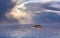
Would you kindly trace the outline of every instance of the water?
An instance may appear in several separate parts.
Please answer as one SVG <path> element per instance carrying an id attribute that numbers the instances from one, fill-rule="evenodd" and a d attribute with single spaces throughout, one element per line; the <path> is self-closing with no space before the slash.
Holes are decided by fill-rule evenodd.
<path id="1" fill-rule="evenodd" d="M 48 24 L 48 23 L 47 24 L 42 24 L 42 25 L 44 28 L 32 28 L 33 25 L 0 25 L 0 38 L 60 38 L 60 24 L 56 23 L 55 24 Z M 59 21 L 60 19 L 59 18 L 60 16 L 57 15 L 57 16 L 54 16 L 54 19 L 53 18 L 52 19 L 51 18 L 49 18 L 50 16 L 48 17 L 50 22 L 51 21 L 52 22 L 54 20 L 54 22 L 56 22 L 56 20 Z M 33 1 L 31 0 L 31 1 L 27 1 L 23 3 L 20 5 L 22 7 L 23 4 L 33 3 L 34 2 L 35 3 L 35 2 L 39 2 L 39 0 L 37 1 L 37 0 Z M 0 10 L 2 9 L 2 10 L 5 10 L 5 11 L 1 11 L 1 14 L 3 12 L 5 13 L 6 10 L 1 8 Z M 38 18 L 36 20 L 38 20 L 40 24 L 40 21 L 39 20 L 41 19 L 44 22 L 44 19 L 43 20 L 41 18 L 40 19 Z M 3 6 L 4 9 L 4 3 L 1 2 L 3 4 L 1 7 Z M 52 8 L 50 9 L 50 8 L 47 8 L 51 10 L 55 10 L 55 9 L 52 9 Z M 8 3 L 6 5 L 5 7 L 8 5 L 9 6 Z M 51 14 L 47 14 L 47 16 Z M 57 8 L 56 11 L 59 11 L 57 10 L 58 8 Z M 46 1 L 44 1 L 44 4 Z M 43 14 L 43 17 L 45 18 Z M 41 8 L 38 4 L 39 7 Z M 41 1 L 43 3 L 43 1 Z M 57 4 L 59 4 L 58 2 Z M 7 7 L 10 8 L 10 7 Z M 44 10 L 44 9 L 41 9 Z M 58 18 L 55 18 L 58 17 Z M 36 24 L 37 22 L 35 23 Z M 43 6 L 45 6 L 43 5 Z M 30 8 L 29 9 L 30 9 Z M 35 9 L 34 9 L 35 10 Z M 51 11 L 50 11 L 51 12 Z M 45 13 L 45 12 L 44 12 Z M 31 13 L 32 14 L 32 13 Z M 54 15 L 54 14 L 53 14 Z M 55 15 L 56 15 L 56 14 Z M 45 16 L 46 16 L 46 15 Z M 40 17 L 40 16 L 39 16 Z M 52 17 L 52 16 L 51 17 Z M 34 18 L 34 17 L 33 18 Z M 38 20 L 39 19 L 39 20 Z M 51 20 L 50 20 L 51 19 Z M 55 19 L 55 20 L 54 19 Z"/>
<path id="2" fill-rule="evenodd" d="M 6 27 L 3 27 L 4 25 L 2 26 L 0 25 L 2 28 L 0 28 L 0 38 L 60 38 L 60 29 L 59 29 L 55 27 L 56 28 L 52 27 L 54 28 L 48 27 L 48 29 L 46 25 L 44 28 L 32 28 L 32 25 L 19 25 L 21 26 L 17 25 L 18 26 L 15 25 L 10 25 L 11 26 L 9 29 L 9 26 L 8 28 L 9 24 L 8 26 L 6 25 L 5 24 Z M 14 29 L 13 27 L 14 26 Z M 17 27 L 18 27 L 18 28 L 17 29 Z"/>

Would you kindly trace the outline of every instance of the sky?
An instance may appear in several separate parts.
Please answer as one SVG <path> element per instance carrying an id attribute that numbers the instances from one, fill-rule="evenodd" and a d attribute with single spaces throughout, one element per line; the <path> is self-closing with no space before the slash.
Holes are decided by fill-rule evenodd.
<path id="1" fill-rule="evenodd" d="M 60 23 L 60 1 L 59 0 L 44 0 L 43 2 L 42 0 L 23 0 L 23 1 L 19 0 L 17 2 L 16 0 L 6 0 L 6 1 L 5 0 L 0 0 L 0 24 L 12 24 L 12 23 L 15 24 L 15 23 L 18 23 L 18 24 L 40 24 L 40 23 Z M 20 2 L 19 2 L 20 1 Z"/>
<path id="2" fill-rule="evenodd" d="M 24 1 L 18 0 L 19 1 L 13 0 L 0 0 L 0 38 L 60 38 L 60 28 L 59 30 L 60 26 L 59 22 L 60 24 L 60 1 L 58 0 L 22 0 Z M 45 28 L 40 28 L 42 29 L 38 28 L 32 28 L 31 25 L 28 25 L 31 24 L 43 24 Z M 27 26 L 23 25 L 20 26 L 16 24 L 28 24 Z"/>
<path id="3" fill-rule="evenodd" d="M 56 23 L 54 22 L 59 23 L 60 23 L 60 7 L 59 0 L 54 0 L 56 1 L 52 0 L 43 0 L 45 1 L 37 0 L 34 1 L 34 0 L 33 1 L 31 0 L 26 1 L 22 0 L 24 1 L 20 4 L 19 2 L 16 6 L 15 4 L 16 8 L 16 12 L 14 14 L 12 10 L 11 13 L 7 14 L 7 16 L 9 16 L 9 15 L 13 17 L 11 18 L 18 20 L 19 23 L 22 24 L 33 24 L 46 23 L 53 23 L 51 22 Z M 20 0 L 18 0 L 18 1 L 19 1 Z M 31 3 L 31 4 L 30 5 L 30 3 Z M 35 3 L 37 4 L 34 4 Z M 10 17 L 8 17 L 8 18 L 9 18 Z"/>
<path id="4" fill-rule="evenodd" d="M 18 1 L 21 1 L 21 0 L 18 0 L 16 4 L 16 0 L 11 1 L 11 0 L 6 0 L 5 2 L 4 0 L 0 0 L 0 4 L 1 6 L 0 6 L 0 23 L 6 23 L 7 22 L 7 23 L 10 23 L 13 22 L 13 23 L 18 23 L 19 22 L 20 24 L 39 24 L 39 23 L 48 23 L 48 22 L 50 23 L 53 22 L 54 23 L 54 22 L 60 23 L 60 3 L 59 3 L 59 0 L 55 0 L 55 1 L 54 0 L 44 0 L 43 2 L 42 0 L 36 0 L 34 1 L 34 0 L 23 0 L 22 3 L 19 2 Z M 17 12 L 11 11 L 15 9 L 17 9 L 15 10 Z M 32 4 L 29 4 L 29 3 L 32 3 Z M 36 3 L 36 4 L 33 4 Z M 40 3 L 38 4 L 38 3 Z M 34 5 L 34 7 L 33 6 Z M 18 3 L 18 4 L 17 4 Z"/>
<path id="5" fill-rule="evenodd" d="M 30 0 L 22 0 L 24 1 L 18 0 L 16 3 L 16 0 L 5 0 L 7 1 L 3 0 L 0 0 L 0 25 L 7 25 L 20 24 L 45 24 L 46 26 L 46 23 L 49 27 L 60 27 L 60 23 L 59 25 L 60 21 L 60 1 L 58 0 L 43 0 L 45 1 L 39 0 L 34 0 L 36 1 Z M 19 1 L 20 1 L 20 2 L 19 3 Z M 58 26 L 56 26 L 56 25 L 57 25 Z"/>

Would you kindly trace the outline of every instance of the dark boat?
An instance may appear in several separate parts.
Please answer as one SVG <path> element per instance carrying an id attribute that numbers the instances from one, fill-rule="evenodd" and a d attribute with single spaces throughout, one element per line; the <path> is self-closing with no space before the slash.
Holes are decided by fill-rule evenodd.
<path id="1" fill-rule="evenodd" d="M 31 27 L 38 28 L 43 28 L 43 26 L 41 25 L 35 25 Z"/>

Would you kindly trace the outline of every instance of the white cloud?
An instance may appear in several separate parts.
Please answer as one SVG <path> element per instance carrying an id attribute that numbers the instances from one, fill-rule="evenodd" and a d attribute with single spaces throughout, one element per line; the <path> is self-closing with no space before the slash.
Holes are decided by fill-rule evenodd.
<path id="1" fill-rule="evenodd" d="M 60 4 L 59 3 L 58 5 L 59 1 L 54 1 L 56 2 L 52 2 L 49 6 L 56 8 L 60 8 Z"/>
<path id="2" fill-rule="evenodd" d="M 33 0 L 29 0 L 29 1 L 21 3 L 20 5 L 16 5 L 9 14 L 7 14 L 7 17 L 9 17 L 9 18 L 11 17 L 19 21 L 18 21 L 20 24 L 34 24 L 36 20 L 38 20 L 39 18 L 35 20 L 33 20 L 35 17 L 38 17 L 41 13 L 43 13 L 43 12 L 48 12 L 49 13 L 49 12 L 53 12 L 57 14 L 60 15 L 60 11 L 52 10 L 51 9 L 44 8 L 44 5 L 46 5 L 46 7 L 49 7 L 49 6 L 54 7 L 54 5 L 55 5 L 55 7 L 57 7 L 57 5 L 56 4 L 54 4 L 54 2 L 52 3 L 50 0 L 47 1 L 47 0 L 44 0 L 44 3 L 42 3 L 43 2 L 42 0 L 35 0 L 34 2 Z M 30 6 L 30 8 L 28 6 L 27 7 L 25 6 L 27 4 L 29 5 L 29 3 L 37 3 L 37 4 L 35 4 L 33 6 Z M 35 11 L 31 11 L 31 9 L 35 10 Z M 26 9 L 29 9 L 29 10 L 26 10 Z M 49 6 L 47 4 L 49 4 Z M 39 8 L 38 10 L 37 8 Z M 39 10 L 40 8 L 41 10 Z M 41 1 L 41 4 L 40 4 Z M 48 3 L 48 2 L 50 2 Z M 54 0 L 53 0 L 54 1 Z M 46 2 L 45 1 L 46 1 Z M 39 4 L 38 3 L 39 3 Z M 18 9 L 19 8 L 19 9 Z"/>

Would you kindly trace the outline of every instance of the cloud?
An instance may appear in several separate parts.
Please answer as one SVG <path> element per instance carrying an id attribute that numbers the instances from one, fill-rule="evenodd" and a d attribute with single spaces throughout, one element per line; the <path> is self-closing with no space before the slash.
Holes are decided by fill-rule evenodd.
<path id="1" fill-rule="evenodd" d="M 44 3 L 52 1 L 53 0 L 43 0 L 45 1 L 39 0 L 23 0 L 24 2 L 28 2 L 32 3 L 35 2 L 39 2 Z"/>
<path id="2" fill-rule="evenodd" d="M 16 5 L 10 13 L 7 14 L 7 16 L 9 16 L 9 19 L 10 17 L 15 19 L 18 20 L 19 23 L 21 24 L 37 24 L 37 23 L 41 23 L 41 22 L 43 23 L 43 22 L 60 22 L 59 20 L 60 20 L 60 13 L 59 13 L 60 11 L 59 10 L 60 8 L 57 7 L 57 5 L 60 5 L 55 2 L 55 1 L 52 1 L 52 2 L 45 2 L 45 3 L 37 2 L 38 0 L 36 2 L 35 1 L 27 1 L 27 2 L 24 2 L 21 4 L 20 5 Z M 15 8 L 16 10 L 14 10 Z M 55 5 L 53 6 L 53 5 Z M 55 6 L 55 7 L 54 7 Z"/>
<path id="3" fill-rule="evenodd" d="M 31 15 L 30 17 L 28 13 L 27 15 L 27 12 L 23 11 L 18 12 L 15 7 L 14 7 L 12 11 L 9 13 L 7 15 L 8 18 L 13 18 L 17 20 L 19 20 L 17 21 L 21 24 L 27 24 L 32 23 L 31 19 Z M 14 11 L 14 9 L 15 9 L 15 10 Z"/>
<path id="4" fill-rule="evenodd" d="M 60 21 L 60 14 L 59 16 L 60 12 L 59 10 L 60 8 L 57 7 L 59 4 L 56 3 L 58 2 L 50 2 L 48 3 L 43 3 L 45 4 L 38 3 L 34 3 L 36 4 L 32 3 L 26 5 L 27 12 L 28 11 L 29 11 L 31 16 L 32 17 L 34 22 L 38 23 L 39 21 L 39 23 L 44 22 L 60 22 L 59 19 Z M 54 4 L 53 5 L 53 6 L 50 5 Z M 39 13 L 37 13 L 38 10 Z M 55 7 L 53 7 L 54 5 Z M 34 16 L 33 17 L 33 15 L 34 15 Z"/>
<path id="5" fill-rule="evenodd" d="M 11 23 L 11 20 L 10 20 L 4 15 L 10 12 L 13 7 L 14 7 L 15 3 L 10 0 L 0 0 L 0 23 L 4 23 L 2 24 L 7 23 L 8 23 L 9 20 Z"/>
<path id="6" fill-rule="evenodd" d="M 0 11 L 1 13 L 0 13 L 0 22 L 3 19 L 3 21 L 2 24 L 4 24 L 3 26 L 0 25 L 1 28 L 7 28 L 8 29 L 8 31 L 5 30 L 4 31 L 0 31 L 0 33 L 3 33 L 1 34 L 3 36 L 4 35 L 5 36 L 6 35 L 6 36 L 9 36 L 9 37 L 14 38 L 16 37 L 16 38 L 19 38 L 30 34 L 32 31 L 28 29 L 28 30 L 26 30 L 24 29 L 25 31 L 20 31 L 22 29 L 16 30 L 16 28 L 20 28 L 18 25 L 15 26 L 15 25 L 12 25 L 12 26 L 7 26 L 8 25 L 4 26 L 6 22 L 6 24 L 12 23 L 13 24 L 13 23 L 18 23 L 19 22 L 20 24 L 40 24 L 40 23 L 52 23 L 52 22 L 54 23 L 57 22 L 57 23 L 60 23 L 60 10 L 59 10 L 60 8 L 58 7 L 60 4 L 58 4 L 56 5 L 56 3 L 55 2 L 49 2 L 48 4 L 46 1 L 45 3 L 41 3 L 41 2 L 38 3 L 38 2 L 33 2 L 33 3 L 24 4 L 24 3 L 22 3 L 23 5 L 17 5 L 17 6 L 15 5 L 15 6 L 12 6 L 12 8 L 9 8 L 9 6 L 8 3 L 7 3 L 9 9 L 11 9 L 10 12 L 9 11 L 7 12 L 8 9 L 5 9 L 4 5 L 5 6 L 5 4 L 1 2 L 2 0 L 0 2 L 1 7 L 0 7 Z M 55 27 L 55 25 L 48 25 L 51 26 L 51 27 L 54 26 Z M 9 30 L 10 28 L 15 30 Z M 57 24 L 56 25 L 58 28 L 59 26 L 57 26 Z M 3 4 L 3 5 L 1 5 L 1 3 Z M 19 6 L 22 6 L 19 8 Z M 8 21 L 7 23 L 6 21 Z M 54 6 L 56 6 L 54 7 Z M 17 21 L 19 21 L 17 22 Z M 6 3 L 6 2 L 5 2 Z M 54 3 L 55 3 L 55 4 Z M 2 9 L 3 8 L 3 9 Z M 19 9 L 18 8 L 19 8 Z M 1 9 L 2 9 L 2 10 Z M 18 10 L 17 9 L 18 9 Z M 24 27 L 23 27 L 24 28 Z M 5 34 L 4 34 L 5 33 Z"/>
<path id="7" fill-rule="evenodd" d="M 12 5 L 16 3 L 16 0 L 12 0 L 12 3 L 10 4 L 7 2 L 7 5 L 4 7 L 3 5 L 1 6 L 2 7 L 1 9 L 4 10 L 4 11 L 1 11 L 1 15 L 0 16 L 1 17 L 0 20 L 2 20 L 1 22 L 4 21 L 5 23 L 6 21 L 10 23 L 11 22 L 11 23 L 18 23 L 19 22 L 20 24 L 36 24 L 36 23 L 40 23 L 40 22 L 59 22 L 59 19 L 60 19 L 60 9 L 58 5 L 60 5 L 60 4 L 58 4 L 58 0 L 57 0 L 57 2 L 52 0 L 44 0 L 43 2 L 42 0 L 35 0 L 34 2 L 33 0 L 23 1 L 23 3 L 20 4 L 19 2 L 18 3 L 19 3 L 18 5 Z M 5 8 L 7 6 L 8 9 L 5 10 Z M 4 8 L 4 9 L 2 9 L 2 8 Z M 5 13 L 4 11 L 6 11 Z M 20 0 L 17 0 L 20 1 Z M 3 3 L 1 2 L 3 4 Z M 8 10 L 8 9 L 10 9 Z M 55 19 L 53 20 L 53 19 Z M 17 21 L 19 21 L 17 22 Z M 7 1 L 7 0 L 6 0 Z M 2 6 L 3 6 L 3 7 Z M 11 10 L 10 10 L 11 9 Z M 2 13 L 3 12 L 3 13 Z"/>

